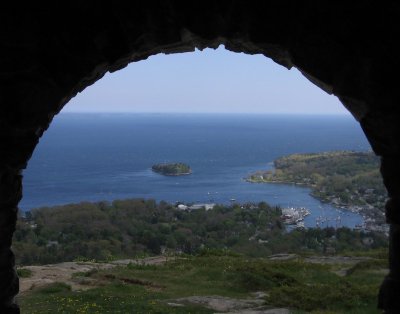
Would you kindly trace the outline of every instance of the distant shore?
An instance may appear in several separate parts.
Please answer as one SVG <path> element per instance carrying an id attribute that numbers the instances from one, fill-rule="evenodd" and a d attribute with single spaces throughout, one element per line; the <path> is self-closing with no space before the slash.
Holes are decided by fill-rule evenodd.
<path id="1" fill-rule="evenodd" d="M 388 231 L 383 210 L 386 200 L 386 192 L 379 171 L 379 159 L 371 152 L 336 151 L 308 154 L 294 154 L 278 158 L 274 162 L 274 170 L 258 171 L 249 175 L 245 180 L 251 183 L 267 183 L 300 185 L 311 188 L 310 195 L 324 203 L 328 203 L 342 209 L 361 214 L 364 219 L 364 228 L 368 230 Z"/>

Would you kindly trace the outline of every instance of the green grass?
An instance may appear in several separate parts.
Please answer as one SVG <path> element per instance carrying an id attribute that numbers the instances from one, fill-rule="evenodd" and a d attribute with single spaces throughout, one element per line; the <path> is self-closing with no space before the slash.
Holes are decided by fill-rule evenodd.
<path id="1" fill-rule="evenodd" d="M 173 308 L 157 300 L 161 294 L 148 291 L 143 287 L 120 283 L 111 283 L 105 287 L 97 288 L 82 292 L 72 292 L 67 290 L 61 291 L 55 291 L 52 293 L 41 291 L 36 292 L 28 297 L 21 299 L 21 309 L 22 313 L 35 313 L 39 314 L 50 313 L 183 313 L 211 313 L 213 312 L 196 306 L 187 306 L 180 308 Z"/>
<path id="2" fill-rule="evenodd" d="M 306 263 L 302 261 L 275 261 L 227 255 L 204 255 L 195 257 L 189 256 L 171 261 L 161 266 L 130 265 L 102 271 L 76 274 L 76 276 L 89 277 L 103 282 L 103 286 L 85 291 L 72 291 L 64 284 L 54 284 L 40 290 L 34 291 L 19 298 L 22 313 L 211 313 L 216 312 L 198 306 L 170 307 L 166 303 L 177 298 L 198 295 L 215 295 L 239 298 L 249 297 L 252 291 L 265 291 L 268 295 L 265 300 L 267 305 L 290 308 L 295 313 L 380 313 L 376 308 L 376 296 L 384 275 L 381 270 L 387 265 L 381 260 L 369 260 L 352 267 L 346 277 L 341 277 L 332 272 L 333 266 Z"/>
<path id="3" fill-rule="evenodd" d="M 24 268 L 18 268 L 17 271 L 17 275 L 21 278 L 28 278 L 32 276 L 32 271 L 28 269 Z"/>

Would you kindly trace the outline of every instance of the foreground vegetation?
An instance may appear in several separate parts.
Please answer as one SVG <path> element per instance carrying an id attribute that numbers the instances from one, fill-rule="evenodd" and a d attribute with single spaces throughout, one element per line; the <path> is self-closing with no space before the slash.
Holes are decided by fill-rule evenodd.
<path id="1" fill-rule="evenodd" d="M 191 211 L 183 211 L 170 204 L 163 202 L 157 203 L 152 200 L 133 199 L 129 200 L 118 200 L 111 203 L 103 202 L 74 204 L 38 209 L 26 214 L 25 218 L 19 219 L 13 242 L 13 248 L 16 254 L 17 265 L 35 265 L 77 260 L 88 260 L 107 261 L 120 258 L 130 258 L 137 256 L 184 253 L 189 254 L 196 254 L 204 248 L 217 249 L 229 249 L 237 253 L 244 254 L 250 257 L 261 257 L 277 253 L 306 253 L 310 254 L 339 253 L 380 248 L 386 248 L 387 240 L 385 235 L 377 232 L 367 232 L 352 230 L 347 228 L 307 229 L 300 229 L 287 233 L 281 219 L 281 210 L 277 207 L 272 207 L 265 203 L 227 206 L 218 205 L 211 210 L 199 209 Z"/>
<path id="2" fill-rule="evenodd" d="M 23 313 L 215 313 L 205 302 L 201 304 L 182 299 L 191 296 L 220 296 L 238 299 L 254 299 L 254 292 L 263 292 L 258 309 L 276 308 L 281 307 L 290 309 L 294 313 L 380 313 L 376 308 L 376 298 L 388 260 L 380 258 L 370 258 L 353 265 L 337 263 L 312 263 L 302 258 L 296 258 L 291 260 L 275 261 L 263 258 L 250 258 L 219 250 L 203 250 L 196 255 L 183 255 L 160 266 L 146 266 L 131 264 L 110 269 L 76 274 L 76 280 L 92 280 L 93 288 L 85 291 L 71 291 L 70 287 L 61 283 L 56 283 L 41 289 L 32 291 L 18 298 Z M 344 266 L 346 270 L 342 276 L 337 274 Z"/>
<path id="3" fill-rule="evenodd" d="M 228 303 L 233 304 L 233 309 L 241 308 L 243 300 L 257 301 L 256 309 L 287 308 L 293 313 L 379 313 L 376 309 L 376 297 L 387 268 L 387 240 L 385 235 L 377 232 L 364 232 L 346 228 L 300 229 L 287 232 L 282 222 L 280 209 L 264 203 L 226 206 L 217 206 L 210 210 L 201 209 L 190 211 L 183 211 L 170 204 L 151 200 L 134 199 L 111 202 L 83 203 L 34 210 L 19 220 L 13 245 L 18 265 L 53 263 L 75 260 L 77 264 L 86 263 L 94 265 L 120 258 L 137 258 L 147 255 L 163 254 L 170 257 L 164 265 L 141 265 L 132 260 L 131 264 L 105 269 L 94 266 L 91 271 L 75 274 L 73 280 L 90 289 L 76 290 L 64 282 L 56 282 L 40 288 L 30 288 L 17 298 L 23 313 L 211 313 L 221 312 L 213 304 L 224 301 L 217 298 L 229 297 Z M 37 268 L 18 268 L 18 274 L 23 278 L 34 276 Z M 361 260 L 349 263 L 349 258 L 339 258 L 337 254 L 361 256 Z M 272 253 L 285 253 L 281 256 L 268 258 Z M 336 255 L 327 260 L 324 254 Z M 294 256 L 287 253 L 300 254 Z M 257 300 L 254 293 L 259 295 Z"/>
<path id="4" fill-rule="evenodd" d="M 274 162 L 274 169 L 266 171 L 259 171 L 250 175 L 247 179 L 249 182 L 262 183 L 285 183 L 302 184 L 312 188 L 312 195 L 324 202 L 329 202 L 335 205 L 347 207 L 356 210 L 362 210 L 364 214 L 376 220 L 376 223 L 384 223 L 384 218 L 383 213 L 386 200 L 386 191 L 379 170 L 380 162 L 379 157 L 370 152 L 335 151 L 337 152 L 329 152 L 309 154 L 295 154 L 278 158 Z"/>

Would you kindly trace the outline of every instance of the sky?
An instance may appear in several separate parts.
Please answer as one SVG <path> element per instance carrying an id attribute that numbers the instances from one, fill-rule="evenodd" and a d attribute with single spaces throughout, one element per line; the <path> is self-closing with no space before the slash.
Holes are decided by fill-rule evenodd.
<path id="1" fill-rule="evenodd" d="M 63 112 L 126 112 L 149 113 L 254 113 L 287 114 L 349 114 L 337 98 L 326 93 L 309 81 L 295 68 L 288 70 L 262 55 L 249 55 L 241 53 L 233 53 L 220 46 L 217 50 L 209 49 L 193 52 L 167 55 L 159 54 L 142 61 L 132 63 L 125 68 L 113 73 L 108 73 L 93 85 L 88 87 L 74 98 L 64 107 Z"/>

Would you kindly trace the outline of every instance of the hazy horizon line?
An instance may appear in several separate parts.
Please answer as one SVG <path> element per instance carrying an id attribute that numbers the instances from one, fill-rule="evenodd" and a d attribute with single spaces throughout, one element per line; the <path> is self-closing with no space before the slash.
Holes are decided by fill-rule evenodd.
<path id="1" fill-rule="evenodd" d="M 191 114 L 189 115 L 204 114 L 210 115 L 215 114 L 223 114 L 240 115 L 244 114 L 251 115 L 318 115 L 347 116 L 351 116 L 351 112 L 340 113 L 342 112 L 329 112 L 325 113 L 317 112 L 303 112 L 305 113 L 297 112 L 183 112 L 179 111 L 173 112 L 167 111 L 169 112 L 137 111 L 79 111 L 62 111 L 57 114 L 118 114 Z"/>

